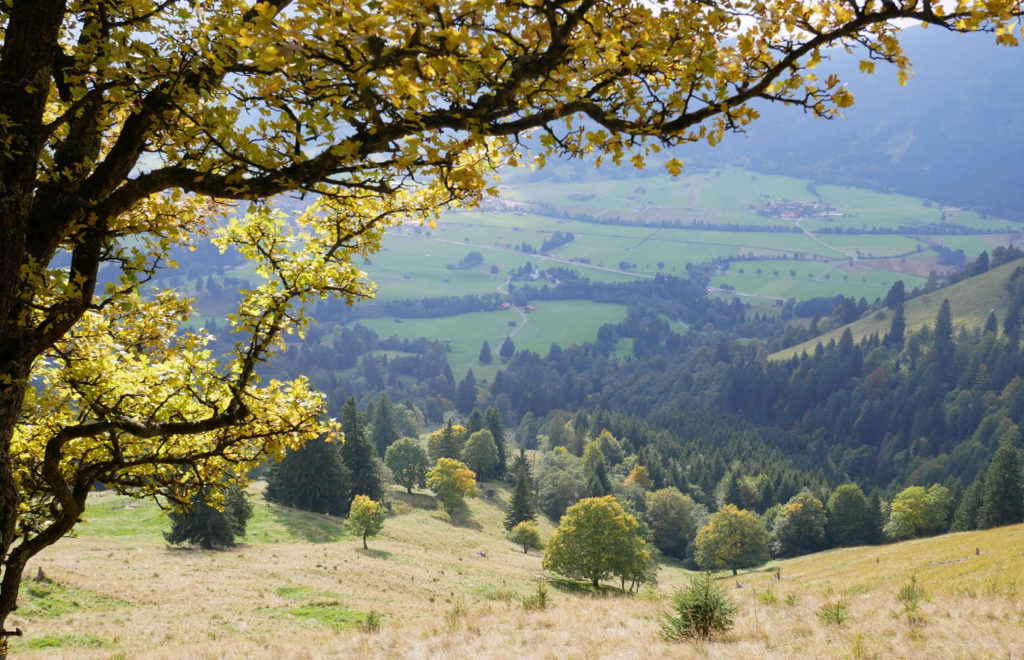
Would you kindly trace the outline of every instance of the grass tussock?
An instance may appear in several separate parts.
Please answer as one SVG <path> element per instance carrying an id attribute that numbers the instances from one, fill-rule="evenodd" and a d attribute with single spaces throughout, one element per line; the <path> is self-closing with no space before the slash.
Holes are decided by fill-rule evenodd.
<path id="1" fill-rule="evenodd" d="M 380 554 L 362 553 L 360 541 L 341 532 L 335 541 L 309 541 L 310 528 L 341 529 L 337 518 L 307 518 L 302 526 L 280 522 L 281 511 L 256 501 L 260 523 L 241 547 L 221 552 L 169 550 L 160 536 L 167 523 L 151 505 L 125 509 L 113 495 L 99 494 L 78 534 L 45 552 L 29 567 L 32 575 L 41 566 L 52 582 L 29 582 L 11 624 L 22 628 L 27 636 L 10 641 L 17 657 L 113 658 L 330 657 L 374 658 L 493 657 L 584 658 L 716 657 L 984 658 L 1022 656 L 1024 647 L 1024 525 L 874 547 L 843 549 L 777 562 L 735 578 L 722 574 L 711 579 L 738 607 L 731 630 L 702 641 L 667 641 L 660 628 L 676 589 L 688 585 L 692 574 L 675 565 L 664 566 L 655 587 L 631 597 L 611 588 L 595 592 L 544 579 L 539 554 L 526 554 L 504 538 L 502 507 L 470 499 L 463 515 L 476 525 L 452 526 L 437 509 L 407 505 L 389 518 L 375 543 Z M 846 606 L 840 625 L 822 624 L 814 613 L 828 603 Z M 548 537 L 554 526 L 541 520 L 541 536 Z"/>

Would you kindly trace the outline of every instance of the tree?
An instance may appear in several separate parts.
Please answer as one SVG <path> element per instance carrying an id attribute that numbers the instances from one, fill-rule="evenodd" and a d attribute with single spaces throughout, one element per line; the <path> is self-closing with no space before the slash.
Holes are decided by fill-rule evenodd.
<path id="1" fill-rule="evenodd" d="M 690 576 L 687 588 L 678 588 L 673 594 L 671 604 L 672 611 L 662 615 L 660 626 L 662 636 L 670 642 L 693 637 L 706 639 L 717 633 L 722 633 L 732 628 L 739 608 L 722 587 L 715 583 L 709 571 L 704 573 Z"/>
<path id="2" fill-rule="evenodd" d="M 516 477 L 512 495 L 504 522 L 505 529 L 510 530 L 520 522 L 536 520 L 536 512 L 533 501 L 533 483 L 525 458 L 518 465 L 515 473 Z"/>
<path id="3" fill-rule="evenodd" d="M 386 507 L 380 502 L 375 501 L 364 495 L 358 495 L 353 500 L 346 526 L 350 532 L 362 538 L 364 549 L 368 549 L 366 537 L 376 535 L 381 530 L 388 513 Z"/>
<path id="4" fill-rule="evenodd" d="M 407 492 L 411 493 L 413 486 L 426 487 L 426 473 L 429 466 L 429 457 L 418 440 L 407 437 L 399 440 L 391 445 L 387 450 L 385 456 L 385 463 L 391 471 L 397 483 L 407 488 Z"/>
<path id="5" fill-rule="evenodd" d="M 773 549 L 778 556 L 793 556 L 813 552 L 825 547 L 825 537 L 826 516 L 824 505 L 807 490 L 803 490 L 788 501 L 782 508 L 775 520 L 772 531 L 774 536 Z"/>
<path id="6" fill-rule="evenodd" d="M 676 487 L 669 487 L 646 493 L 646 515 L 651 527 L 655 546 L 665 554 L 677 558 L 685 558 L 688 544 L 696 537 L 699 518 L 707 513 L 702 506 L 696 504 L 692 498 L 682 494 Z"/>
<path id="7" fill-rule="evenodd" d="M 507 362 L 515 355 L 515 347 L 511 337 L 507 336 L 503 341 L 499 348 L 499 356 L 503 362 Z"/>
<path id="8" fill-rule="evenodd" d="M 903 280 L 896 280 L 887 293 L 884 302 L 887 308 L 894 310 L 905 303 L 906 297 L 905 286 Z"/>
<path id="9" fill-rule="evenodd" d="M 476 492 L 476 474 L 460 461 L 448 458 L 439 458 L 434 468 L 427 473 L 427 486 L 431 489 L 446 511 L 450 515 L 456 506 L 460 504 L 465 497 L 473 497 Z"/>
<path id="10" fill-rule="evenodd" d="M 530 449 L 537 449 L 537 435 L 539 430 L 539 426 L 536 418 L 533 413 L 528 411 L 521 419 L 516 431 L 516 440 L 521 448 Z"/>
<path id="11" fill-rule="evenodd" d="M 469 414 L 474 407 L 476 402 L 476 380 L 471 368 L 469 369 L 467 375 L 459 384 L 456 390 L 455 397 L 455 405 L 459 413 L 464 414 Z"/>
<path id="12" fill-rule="evenodd" d="M 828 501 L 828 530 L 831 541 L 837 546 L 854 546 L 866 544 L 871 542 L 871 534 L 872 516 L 868 501 L 863 492 L 857 484 L 849 483 L 840 486 L 833 491 Z"/>
<path id="13" fill-rule="evenodd" d="M 583 473 L 585 481 L 584 492 L 587 497 L 601 497 L 611 493 L 611 484 L 608 477 L 603 453 L 596 442 L 591 442 L 585 447 L 583 455 Z"/>
<path id="14" fill-rule="evenodd" d="M 985 488 L 985 472 L 979 472 L 963 494 L 955 510 L 950 527 L 950 532 L 968 531 L 978 529 L 979 521 L 979 514 L 982 507 Z"/>
<path id="15" fill-rule="evenodd" d="M 611 495 L 597 498 L 586 498 L 569 508 L 547 544 L 542 563 L 544 569 L 553 571 L 571 578 L 588 580 L 595 589 L 599 587 L 600 581 L 614 575 L 624 579 L 631 579 L 634 565 L 638 563 L 646 564 L 649 554 L 635 517 L 625 512 L 615 498 Z"/>
<path id="16" fill-rule="evenodd" d="M 904 337 L 906 325 L 903 302 L 896 306 L 892 321 L 888 332 L 885 336 L 884 341 L 887 346 L 902 348 L 904 341 Z"/>
<path id="17" fill-rule="evenodd" d="M 340 451 L 343 462 L 351 474 L 351 490 L 342 515 L 348 512 L 351 503 L 356 495 L 365 495 L 375 501 L 383 501 L 383 489 L 377 467 L 377 456 L 373 445 L 366 436 L 363 417 L 358 411 L 355 398 L 351 397 L 343 404 L 341 424 L 344 434 L 344 442 Z"/>
<path id="18" fill-rule="evenodd" d="M 481 364 L 488 365 L 492 363 L 493 359 L 493 354 L 490 346 L 487 340 L 484 340 L 482 344 L 478 359 Z"/>
<path id="19" fill-rule="evenodd" d="M 507 534 L 507 538 L 512 542 L 522 546 L 524 554 L 530 549 L 540 549 L 544 547 L 536 524 L 532 521 L 521 521 L 514 526 Z"/>
<path id="20" fill-rule="evenodd" d="M 731 504 L 726 504 L 711 518 L 707 525 L 698 532 L 694 557 L 698 565 L 707 570 L 731 569 L 736 576 L 737 569 L 757 566 L 766 562 L 770 557 L 767 534 L 754 514 L 748 511 L 742 510 Z"/>
<path id="21" fill-rule="evenodd" d="M 339 516 L 347 514 L 351 500 L 352 476 L 342 459 L 337 442 L 330 442 L 326 437 L 308 441 L 304 446 L 288 452 L 279 464 L 271 465 L 268 471 L 266 488 L 263 493 L 266 500 L 308 511 Z"/>
<path id="22" fill-rule="evenodd" d="M 468 435 L 468 429 L 458 424 L 454 424 L 449 420 L 443 428 L 432 433 L 428 439 L 427 448 L 431 460 L 436 461 L 441 458 L 459 459 L 466 439 Z"/>
<path id="23" fill-rule="evenodd" d="M 1014 438 L 1019 436 L 1014 426 L 1013 432 L 1007 433 L 994 455 L 990 466 L 985 476 L 981 507 L 978 516 L 978 527 L 987 528 L 1024 522 L 1024 487 L 1022 475 L 1020 454 L 1014 445 Z"/>
<path id="24" fill-rule="evenodd" d="M 483 429 L 470 435 L 462 451 L 462 461 L 482 479 L 493 472 L 498 460 L 497 448 L 489 430 Z"/>
<path id="25" fill-rule="evenodd" d="M 189 508 L 179 511 L 172 511 L 169 515 L 172 525 L 170 532 L 163 534 L 168 543 L 175 545 L 198 543 L 202 549 L 233 547 L 236 543 L 236 538 L 245 536 L 247 522 L 252 515 L 252 507 L 241 488 L 234 486 L 217 492 L 224 498 L 220 503 L 210 501 L 210 494 L 197 494 L 193 499 Z"/>
<path id="26" fill-rule="evenodd" d="M 863 44 L 871 58 L 893 61 L 905 77 L 908 64 L 895 38 L 901 17 L 960 30 L 996 30 L 1002 44 L 1016 41 L 1006 26 L 1021 10 L 1020 1 L 990 4 L 968 0 L 954 7 L 887 3 L 850 9 L 839 3 L 798 11 L 786 0 L 749 7 L 596 3 L 442 3 L 431 6 L 384 0 L 367 9 L 362 3 L 226 2 L 194 8 L 152 0 L 125 2 L 10 0 L 0 8 L 0 285 L 0 558 L 0 630 L 15 607 L 22 571 L 30 558 L 71 531 L 83 511 L 91 483 L 101 482 L 128 496 L 159 497 L 183 506 L 197 493 L 240 478 L 262 460 L 333 429 L 323 416 L 324 401 L 303 379 L 259 385 L 255 368 L 283 347 L 282 332 L 305 329 L 305 305 L 326 294 L 352 302 L 370 294 L 365 275 L 352 263 L 376 251 L 384 228 L 399 222 L 429 222 L 445 207 L 478 203 L 486 191 L 489 168 L 516 158 L 520 133 L 542 128 L 538 164 L 548 155 L 596 152 L 617 162 L 631 151 L 637 166 L 652 149 L 706 139 L 712 143 L 754 121 L 753 100 L 783 101 L 828 117 L 853 99 L 833 76 L 819 81 L 807 73 L 832 43 Z M 263 280 L 245 294 L 232 321 L 238 342 L 224 365 L 217 364 L 203 334 L 178 333 L 190 307 L 175 291 L 141 291 L 171 250 L 211 234 L 213 218 L 230 203 L 249 204 L 217 230 L 218 247 L 238 249 Z M 287 222 L 266 201 L 288 192 L 315 194 L 313 206 Z M 97 375 L 110 376 L 108 388 L 89 387 Z M 678 174 L 681 163 L 673 157 L 665 167 Z"/>
<path id="27" fill-rule="evenodd" d="M 927 489 L 919 486 L 909 487 L 898 493 L 891 504 L 889 521 L 885 524 L 884 531 L 889 538 L 896 541 L 941 533 L 948 529 L 948 521 L 952 500 L 948 489 L 939 484 L 934 484 Z"/>
<path id="28" fill-rule="evenodd" d="M 378 457 L 384 456 L 388 447 L 400 437 L 395 424 L 393 407 L 386 393 L 381 395 L 373 412 L 373 426 L 372 437 Z"/>
<path id="29" fill-rule="evenodd" d="M 484 425 L 490 431 L 498 452 L 498 461 L 494 471 L 496 476 L 500 477 L 504 476 L 507 470 L 507 458 L 505 442 L 505 429 L 501 414 L 496 406 L 492 406 L 487 409 L 484 419 Z"/>

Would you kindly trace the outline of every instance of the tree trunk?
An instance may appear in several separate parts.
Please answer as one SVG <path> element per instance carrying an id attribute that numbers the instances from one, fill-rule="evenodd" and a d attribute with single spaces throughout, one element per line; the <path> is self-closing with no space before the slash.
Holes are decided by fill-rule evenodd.
<path id="1" fill-rule="evenodd" d="M 0 558 L 3 562 L 3 577 L 0 583 L 0 634 L 4 633 L 6 619 L 17 607 L 16 603 L 24 563 L 10 553 L 16 540 L 16 526 L 21 498 L 13 474 L 10 448 L 16 421 L 20 413 L 24 397 L 27 373 L 17 373 L 0 374 Z M 3 385 L 5 375 L 11 377 L 12 382 Z"/>
<path id="2" fill-rule="evenodd" d="M 363 542 L 363 545 L 364 549 L 368 549 L 366 538 L 367 538 L 366 534 L 364 534 L 362 538 Z"/>
<path id="3" fill-rule="evenodd" d="M 737 576 L 738 574 L 738 572 L 736 568 L 732 568 L 732 572 L 733 576 Z"/>

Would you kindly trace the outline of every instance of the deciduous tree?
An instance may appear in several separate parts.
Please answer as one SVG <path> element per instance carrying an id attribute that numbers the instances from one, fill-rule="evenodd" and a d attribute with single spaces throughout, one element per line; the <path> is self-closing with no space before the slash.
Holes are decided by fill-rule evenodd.
<path id="1" fill-rule="evenodd" d="M 825 544 L 826 513 L 824 505 L 807 490 L 803 490 L 788 501 L 782 508 L 775 520 L 773 527 L 773 549 L 778 556 L 791 556 L 813 552 L 823 548 Z"/>
<path id="2" fill-rule="evenodd" d="M 536 524 L 532 521 L 521 521 L 514 526 L 507 534 L 507 538 L 512 542 L 522 546 L 524 554 L 530 549 L 540 549 L 544 547 Z"/>
<path id="3" fill-rule="evenodd" d="M 695 557 L 697 564 L 707 570 L 732 569 L 734 576 L 738 569 L 761 565 L 770 559 L 767 534 L 754 514 L 748 511 L 739 509 L 734 505 L 726 503 L 697 534 Z"/>
<path id="4" fill-rule="evenodd" d="M 388 447 L 385 457 L 385 463 L 391 471 L 397 483 L 407 488 L 407 492 L 411 493 L 412 487 L 417 485 L 421 487 L 426 487 L 426 473 L 429 466 L 429 457 L 418 440 L 406 437 L 399 440 Z"/>
<path id="5" fill-rule="evenodd" d="M 872 515 L 868 501 L 863 492 L 857 484 L 850 483 L 841 485 L 833 491 L 828 501 L 828 532 L 832 542 L 838 546 L 853 546 L 866 544 L 871 542 Z"/>
<path id="6" fill-rule="evenodd" d="M 817 78 L 809 72 L 834 44 L 864 48 L 866 71 L 878 60 L 892 61 L 905 79 L 908 63 L 897 42 L 898 18 L 960 30 L 994 30 L 1001 43 L 1016 43 L 1011 22 L 1021 11 L 1020 0 L 943 4 L 904 2 L 870 3 L 726 0 L 722 3 L 528 2 L 369 3 L 274 0 L 259 2 L 7 0 L 0 8 L 0 345 L 0 627 L 14 609 L 25 562 L 74 528 L 92 484 L 100 480 L 121 493 L 187 504 L 196 493 L 243 476 L 258 462 L 329 430 L 320 420 L 324 401 L 303 381 L 257 383 L 257 366 L 282 348 L 281 332 L 305 329 L 304 305 L 329 293 L 351 302 L 370 293 L 363 272 L 352 263 L 376 251 L 384 228 L 402 221 L 427 222 L 448 205 L 477 203 L 485 192 L 489 167 L 519 160 L 519 134 L 539 129 L 537 163 L 552 153 L 589 154 L 638 164 L 660 147 L 707 139 L 712 144 L 757 118 L 751 101 L 783 101 L 825 117 L 852 103 L 851 95 L 835 76 Z M 205 349 L 206 335 L 181 331 L 189 306 L 176 292 L 141 291 L 172 249 L 207 237 L 227 201 L 249 204 L 215 231 L 221 249 L 238 249 L 264 280 L 246 293 L 230 323 L 238 338 L 234 355 L 218 365 Z M 310 194 L 317 201 L 296 220 L 271 213 L 267 199 L 287 193 Z M 670 157 L 667 170 L 678 174 L 682 163 Z M 99 285 L 101 267 L 115 275 Z"/>
<path id="7" fill-rule="evenodd" d="M 427 473 L 427 485 L 434 493 L 449 515 L 465 498 L 475 496 L 476 492 L 476 474 L 460 461 L 448 458 L 439 458 L 434 468 Z"/>
<path id="8" fill-rule="evenodd" d="M 568 509 L 547 545 L 542 564 L 543 568 L 574 578 L 588 580 L 595 589 L 602 580 L 615 575 L 624 580 L 633 579 L 637 565 L 646 565 L 649 553 L 634 516 L 625 512 L 613 496 L 583 499 Z"/>
<path id="9" fill-rule="evenodd" d="M 489 430 L 484 429 L 471 434 L 465 444 L 462 451 L 462 461 L 482 479 L 492 474 L 498 462 L 498 454 L 496 446 Z"/>
<path id="10" fill-rule="evenodd" d="M 669 487 L 646 493 L 646 515 L 651 527 L 654 543 L 665 554 L 677 558 L 685 558 L 687 547 L 695 538 L 700 517 L 708 515 L 702 505 L 697 505 L 691 497 L 682 494 L 676 487 Z"/>
<path id="11" fill-rule="evenodd" d="M 375 535 L 380 532 L 388 514 L 386 507 L 380 502 L 375 501 L 364 495 L 357 495 L 353 500 L 346 525 L 351 532 L 362 539 L 364 549 L 368 549 L 366 537 Z"/>

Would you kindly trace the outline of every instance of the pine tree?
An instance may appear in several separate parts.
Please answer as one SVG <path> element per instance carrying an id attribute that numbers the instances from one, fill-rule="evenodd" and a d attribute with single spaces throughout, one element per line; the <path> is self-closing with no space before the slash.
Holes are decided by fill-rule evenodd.
<path id="1" fill-rule="evenodd" d="M 1011 431 L 1004 439 L 993 457 L 992 462 L 986 475 L 981 508 L 979 512 L 979 528 L 987 528 L 1024 522 L 1024 486 L 1022 482 L 1020 455 L 1012 439 L 1019 434 Z"/>
<path id="2" fill-rule="evenodd" d="M 289 451 L 279 464 L 271 465 L 267 477 L 267 487 L 263 493 L 266 500 L 316 513 L 339 515 L 347 514 L 352 484 L 351 473 L 342 460 L 338 443 L 328 442 L 322 438 L 311 440 L 298 449 Z"/>
<path id="3" fill-rule="evenodd" d="M 207 492 L 201 493 L 192 499 L 190 508 L 184 511 L 175 511 L 169 514 L 172 525 L 171 531 L 163 534 L 167 542 L 176 545 L 196 543 L 205 549 L 221 548 L 234 546 L 237 537 L 244 537 L 248 520 L 252 515 L 252 507 L 243 491 L 236 486 L 230 486 L 224 490 L 224 507 L 222 511 L 206 503 Z"/>
<path id="4" fill-rule="evenodd" d="M 378 456 L 384 456 L 388 447 L 400 437 L 394 421 L 393 407 L 386 393 L 381 395 L 374 409 L 372 437 Z"/>
<path id="5" fill-rule="evenodd" d="M 495 469 L 496 476 L 500 478 L 507 472 L 507 459 L 505 441 L 505 430 L 503 421 L 500 413 L 496 406 L 491 406 L 486 412 L 484 420 L 484 427 L 490 430 L 498 451 L 498 463 Z"/>
<path id="6" fill-rule="evenodd" d="M 998 333 L 998 322 L 995 315 L 994 311 L 990 312 L 989 316 L 986 321 L 984 328 L 984 333 L 987 334 L 992 333 L 990 334 L 997 335 Z"/>
<path id="7" fill-rule="evenodd" d="M 491 348 L 487 340 L 484 340 L 479 354 L 479 362 L 482 364 L 487 365 L 491 364 L 493 360 L 493 356 Z"/>
<path id="8" fill-rule="evenodd" d="M 884 342 L 887 346 L 899 348 L 903 346 L 904 340 L 904 335 L 906 326 L 903 303 L 902 302 L 896 307 L 889 331 L 885 337 Z"/>
<path id="9" fill-rule="evenodd" d="M 521 521 L 534 521 L 536 517 L 533 494 L 533 482 L 524 453 L 520 453 L 521 460 L 516 462 L 516 480 L 509 506 L 504 522 L 505 529 L 510 530 Z"/>
<path id="10" fill-rule="evenodd" d="M 342 428 L 346 438 L 340 450 L 342 461 L 351 473 L 351 489 L 342 514 L 347 513 L 353 498 L 357 495 L 365 495 L 375 501 L 383 501 L 383 490 L 376 463 L 377 456 L 374 447 L 365 434 L 365 423 L 357 408 L 355 397 L 350 397 L 343 406 L 341 418 Z"/>

